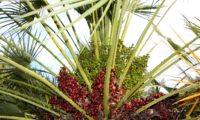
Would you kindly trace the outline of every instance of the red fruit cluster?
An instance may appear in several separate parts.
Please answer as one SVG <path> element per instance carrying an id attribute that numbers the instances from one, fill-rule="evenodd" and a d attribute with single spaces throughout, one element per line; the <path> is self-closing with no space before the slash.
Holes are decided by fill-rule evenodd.
<path id="1" fill-rule="evenodd" d="M 59 82 L 58 87 L 68 96 L 72 99 L 77 102 L 81 101 L 85 99 L 87 94 L 86 90 L 82 87 L 81 86 L 74 77 L 66 72 L 66 68 L 62 68 L 64 69 L 61 69 L 59 74 L 58 81 Z"/>
<path id="2" fill-rule="evenodd" d="M 71 98 L 73 100 L 81 107 L 86 111 L 88 115 L 92 116 L 95 120 L 100 120 L 104 118 L 103 107 L 103 100 L 104 82 L 106 73 L 106 69 L 104 68 L 103 68 L 96 77 L 94 82 L 92 85 L 92 89 L 93 89 L 92 93 L 87 92 L 77 81 L 74 77 L 66 72 L 66 68 L 62 68 L 60 71 L 58 79 L 58 86 L 63 92 L 65 94 Z M 133 99 L 133 100 L 124 104 L 124 106 L 117 110 L 115 109 L 116 105 L 122 98 L 125 93 L 125 89 L 121 87 L 119 87 L 116 75 L 114 69 L 111 70 L 109 88 L 110 92 L 109 101 L 110 119 L 121 120 L 125 120 L 129 119 L 129 115 L 142 106 L 143 106 L 157 98 L 158 98 L 164 94 L 160 93 L 157 93 L 153 94 L 146 98 Z M 84 117 L 66 101 L 56 96 L 52 96 L 49 102 L 52 105 L 57 108 L 63 109 L 64 111 L 72 113 L 73 118 L 76 120 L 82 120 Z"/>
<path id="3" fill-rule="evenodd" d="M 58 85 L 59 89 L 63 91 L 64 94 L 68 96 L 78 104 L 81 106 L 83 106 L 84 101 L 85 102 L 87 94 L 87 91 L 82 87 L 80 85 L 74 77 L 66 72 L 66 68 L 65 67 L 61 69 L 59 74 L 58 81 L 59 82 Z M 61 99 L 56 96 L 52 96 L 50 100 L 49 99 L 49 103 L 57 108 L 63 109 L 64 111 L 72 113 L 72 116 L 77 120 L 82 120 L 82 116 L 83 117 L 80 112 L 79 112 L 75 109 L 67 102 L 65 100 Z"/>
<path id="4" fill-rule="evenodd" d="M 49 104 L 50 104 L 58 108 L 62 109 L 67 112 L 75 112 L 76 110 L 68 103 L 61 99 L 56 96 L 52 96 L 50 100 L 49 99 Z"/>
<path id="5" fill-rule="evenodd" d="M 140 108 L 141 107 L 147 104 L 155 99 L 156 99 L 164 95 L 164 93 L 160 92 L 158 93 L 154 93 L 149 96 L 145 98 L 132 99 L 132 101 L 128 102 L 127 101 L 124 105 L 124 109 L 128 111 L 129 112 L 133 112 Z"/>
<path id="6" fill-rule="evenodd" d="M 93 84 L 92 83 L 92 88 L 93 90 L 91 94 L 89 95 L 90 103 L 87 107 L 87 111 L 89 115 L 95 117 L 93 118 L 97 118 L 98 114 L 102 114 L 100 112 L 104 111 L 103 110 L 103 97 L 104 83 L 103 85 L 104 81 L 106 72 L 105 69 L 102 69 L 98 75 L 97 76 Z"/>
<path id="7" fill-rule="evenodd" d="M 92 85 L 93 92 L 91 93 L 89 97 L 90 97 L 90 101 L 91 101 L 88 107 L 89 108 L 87 112 L 88 112 L 89 115 L 94 117 L 95 119 L 99 119 L 103 118 L 103 100 L 104 82 L 106 73 L 106 69 L 104 67 L 97 76 L 96 75 L 95 81 Z M 125 92 L 124 93 L 124 89 L 119 87 L 118 84 L 116 74 L 114 69 L 111 70 L 110 78 L 109 91 L 110 89 L 109 105 L 111 117 L 113 112 L 113 115 L 116 111 L 115 112 L 114 108 L 119 101 L 123 96 Z"/>

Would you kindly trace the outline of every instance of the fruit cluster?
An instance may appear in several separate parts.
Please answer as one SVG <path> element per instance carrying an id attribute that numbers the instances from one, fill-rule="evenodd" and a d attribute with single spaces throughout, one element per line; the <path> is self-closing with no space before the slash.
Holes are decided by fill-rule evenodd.
<path id="1" fill-rule="evenodd" d="M 103 118 L 103 98 L 104 82 L 106 71 L 106 70 L 104 67 L 97 76 L 96 75 L 95 81 L 92 85 L 93 92 L 92 90 L 92 92 L 89 96 L 90 103 L 88 107 L 87 111 L 89 115 L 96 119 L 100 119 Z M 110 112 L 110 116 L 113 116 L 113 114 L 115 111 L 114 109 L 117 103 L 123 97 L 124 93 L 125 93 L 123 88 L 118 86 L 117 78 L 115 74 L 115 70 L 113 69 L 111 70 L 110 79 L 109 89 L 110 91 L 109 104 Z"/>
<path id="2" fill-rule="evenodd" d="M 136 110 L 152 101 L 155 99 L 156 99 L 164 95 L 162 92 L 157 92 L 159 93 L 154 93 L 149 96 L 145 98 L 139 98 L 135 99 L 137 98 L 131 100 L 130 102 L 126 102 L 124 105 L 124 107 L 127 111 L 132 112 L 136 111 Z"/>
<path id="3" fill-rule="evenodd" d="M 100 120 L 104 118 L 103 109 L 103 99 L 104 81 L 106 73 L 106 69 L 105 68 L 101 69 L 101 70 L 96 77 L 94 82 L 92 85 L 92 93 L 87 92 L 87 90 L 82 87 L 73 76 L 66 72 L 66 68 L 62 68 L 59 73 L 58 82 L 59 82 L 58 87 L 68 96 L 73 100 L 81 107 L 86 111 L 88 115 L 92 116 L 95 120 Z M 120 109 L 116 109 L 116 104 L 121 100 L 125 93 L 125 89 L 123 87 L 119 87 L 118 82 L 118 78 L 116 77 L 116 73 L 114 69 L 111 70 L 110 79 L 110 83 L 109 88 L 110 92 L 109 101 L 110 119 L 121 120 L 127 120 L 131 118 L 134 111 L 152 101 L 155 99 L 160 97 L 164 95 L 163 93 L 158 93 L 152 94 L 146 98 L 142 98 L 134 99 L 128 102 L 124 103 L 124 104 Z M 50 100 L 49 101 L 50 104 L 56 108 L 60 108 L 69 113 L 72 113 L 73 118 L 76 120 L 81 120 L 85 117 L 83 116 L 67 102 L 60 98 L 56 96 L 52 96 Z"/>
<path id="4" fill-rule="evenodd" d="M 96 75 L 98 74 L 101 69 L 107 65 L 107 61 L 109 54 L 110 49 L 110 45 L 108 45 L 102 44 L 98 46 L 100 52 L 99 53 L 99 57 L 102 59 L 97 60 L 96 57 L 95 53 L 94 44 L 92 43 L 89 45 L 92 46 L 91 49 L 88 49 L 87 47 L 79 54 L 78 58 L 87 76 L 91 83 L 93 83 L 95 80 Z M 124 79 L 123 86 L 126 90 L 130 90 L 131 89 L 142 79 L 147 72 L 146 70 L 148 61 L 149 55 L 142 55 L 144 56 L 139 56 L 135 57 L 133 62 L 132 62 L 130 67 L 125 78 Z M 120 43 L 118 45 L 122 46 L 120 50 L 118 49 L 117 48 L 115 63 L 115 70 L 117 75 L 118 75 L 124 72 L 123 71 L 122 67 L 127 65 L 128 60 L 130 57 L 130 53 L 132 53 L 134 49 L 134 47 L 132 46 L 128 47 L 123 45 Z M 80 84 L 84 86 L 86 85 L 84 81 L 79 74 L 79 73 L 77 70 L 74 75 L 77 79 Z M 138 97 L 139 95 L 141 93 L 138 93 Z"/>
<path id="5" fill-rule="evenodd" d="M 66 72 L 66 68 L 64 66 L 60 71 L 59 73 L 58 80 L 59 83 L 58 84 L 59 89 L 66 95 L 70 97 L 73 101 L 77 103 L 82 107 L 84 105 L 87 98 L 87 91 L 82 87 L 80 85 L 74 77 Z M 50 100 L 49 101 L 50 104 L 57 108 L 63 109 L 65 111 L 69 113 L 72 113 L 72 116 L 77 120 L 82 120 L 82 116 L 83 117 L 80 112 L 79 112 L 75 109 L 67 102 L 65 100 L 61 99 L 56 96 L 52 96 Z"/>
<path id="6" fill-rule="evenodd" d="M 87 93 L 87 91 L 82 87 L 81 86 L 74 77 L 66 72 L 66 68 L 64 67 L 65 68 L 61 69 L 59 74 L 58 81 L 59 82 L 58 86 L 60 89 L 61 90 L 68 96 L 73 100 L 76 102 L 80 102 L 84 100 L 85 100 Z"/>

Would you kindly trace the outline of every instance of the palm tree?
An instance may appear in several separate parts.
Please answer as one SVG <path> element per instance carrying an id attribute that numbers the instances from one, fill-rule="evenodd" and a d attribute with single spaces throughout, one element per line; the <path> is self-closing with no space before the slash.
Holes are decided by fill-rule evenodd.
<path id="1" fill-rule="evenodd" d="M 141 51 L 168 11 L 175 3 L 175 0 L 160 19 L 158 23 L 154 23 L 154 21 L 165 2 L 165 0 L 152 1 L 149 6 L 139 0 L 83 0 L 61 0 L 54 3 L 46 0 L 13 0 L 11 1 L 3 1 L 0 5 L 0 15 L 2 19 L 0 23 L 1 28 L 5 29 L 0 37 L 3 55 L 0 55 L 1 63 L 6 66 L 1 74 L 0 94 L 5 102 L 5 96 L 15 100 L 14 104 L 21 100 L 24 106 L 18 105 L 16 106 L 23 111 L 24 115 L 15 117 L 6 115 L 0 116 L 0 118 L 11 119 L 19 119 L 25 117 L 28 119 L 52 119 L 56 118 L 63 119 L 67 119 L 67 117 L 74 117 L 74 119 L 120 119 L 120 117 L 133 118 L 138 118 L 137 114 L 141 113 L 145 110 L 159 102 L 182 91 L 186 91 L 199 85 L 197 84 L 178 90 L 173 91 L 166 95 L 160 94 L 154 94 L 155 100 L 150 96 L 146 102 L 142 99 L 136 99 L 136 97 L 142 97 L 143 91 L 145 87 L 152 83 L 154 79 L 180 59 L 175 56 L 199 38 L 195 38 L 165 59 L 160 63 L 151 71 L 146 71 L 148 55 L 141 56 L 138 51 Z M 129 47 L 124 46 L 124 41 L 129 24 L 133 15 L 137 15 L 146 18 L 148 23 L 137 42 L 135 46 Z M 41 49 L 51 55 L 62 67 L 59 74 L 56 73 L 43 63 L 37 59 L 37 55 Z M 85 45 L 79 34 L 75 25 L 83 19 L 86 20 L 90 33 L 90 36 Z M 50 48 L 44 43 L 51 40 L 65 60 L 63 60 Z M 79 13 L 79 18 L 72 19 L 71 9 Z M 130 106 L 132 101 L 141 102 L 137 107 Z M 145 38 L 152 25 L 154 29 L 146 40 Z M 46 37 L 40 37 L 39 32 L 43 31 L 41 36 L 48 36 Z M 101 110 L 97 113 L 91 110 Z M 69 24 L 64 23 L 67 18 Z M 36 69 L 34 65 L 40 66 Z M 99 98 L 100 103 L 96 103 Z M 12 100 L 7 100 L 10 104 Z M 129 108 L 133 109 L 128 112 Z"/>

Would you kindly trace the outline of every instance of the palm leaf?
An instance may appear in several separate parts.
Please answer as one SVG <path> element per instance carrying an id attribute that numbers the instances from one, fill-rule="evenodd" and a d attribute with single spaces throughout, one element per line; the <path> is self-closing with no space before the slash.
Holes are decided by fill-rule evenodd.
<path id="1" fill-rule="evenodd" d="M 5 5 L 1 6 L 0 13 L 0 18 L 5 18 L 0 22 L 1 24 L 1 28 L 8 26 L 11 26 L 9 27 L 8 27 L 6 31 L 11 31 L 13 29 L 20 27 L 19 24 L 16 24 L 16 20 L 21 25 L 25 24 L 34 20 L 35 16 L 33 15 L 22 18 L 17 17 L 20 15 L 23 15 L 31 11 L 27 6 L 27 4 L 23 1 L 12 0 L 12 1 L 10 0 L 5 3 Z M 44 3 L 38 0 L 31 0 L 32 4 L 38 9 L 42 7 L 43 5 L 44 7 Z M 32 29 L 30 28 L 32 27 L 28 27 L 28 30 Z M 21 32 L 20 30 L 19 33 Z M 5 34 L 7 33 L 2 33 Z M 11 33 L 14 34 L 16 33 Z"/>

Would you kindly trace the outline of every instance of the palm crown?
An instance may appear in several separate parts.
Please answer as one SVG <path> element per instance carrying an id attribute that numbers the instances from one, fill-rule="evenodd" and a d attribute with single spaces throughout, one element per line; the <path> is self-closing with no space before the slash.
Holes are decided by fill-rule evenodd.
<path id="1" fill-rule="evenodd" d="M 83 0 L 63 0 L 53 3 L 46 0 L 17 0 L 13 1 L 3 1 L 0 10 L 0 14 L 3 19 L 0 24 L 4 31 L 0 37 L 2 49 L 0 58 L 1 66 L 0 96 L 3 101 L 10 105 L 12 109 L 19 109 L 17 116 L 26 116 L 22 113 L 27 113 L 27 118 L 35 118 L 46 119 L 55 118 L 66 119 L 71 116 L 75 119 L 120 119 L 124 116 L 124 119 L 141 119 L 137 114 L 145 114 L 143 111 L 161 101 L 165 104 L 163 100 L 167 98 L 173 102 L 174 96 L 181 91 L 183 92 L 198 86 L 198 84 L 193 84 L 185 88 L 173 91 L 166 95 L 161 93 L 153 94 L 145 98 L 140 98 L 144 94 L 143 90 L 147 85 L 154 84 L 154 79 L 180 59 L 175 56 L 199 38 L 197 37 L 178 49 L 149 72 L 146 70 L 148 58 L 148 54 L 141 56 L 139 54 L 155 30 L 158 33 L 163 37 L 167 38 L 159 32 L 158 25 L 175 2 L 170 6 L 157 24 L 154 24 L 154 21 L 165 2 L 165 0 L 152 1 L 150 5 L 145 4 L 139 0 Z M 134 46 L 130 47 L 123 46 L 124 41 L 129 24 L 133 15 L 141 16 L 149 21 L 137 42 Z M 60 73 L 56 73 L 43 63 L 38 60 L 37 56 L 42 51 L 46 51 L 62 66 Z M 90 35 L 86 44 L 80 36 L 75 25 L 83 19 L 85 19 L 89 29 Z M 50 47 L 49 49 L 45 43 L 47 41 L 52 41 L 61 54 L 64 59 L 63 61 Z M 72 14 L 70 14 L 70 9 L 74 9 L 79 15 L 77 19 L 72 19 Z M 149 37 L 145 39 L 151 26 L 154 28 Z M 175 111 L 165 111 L 169 118 Z M 64 24 L 67 17 L 69 24 Z M 9 118 L 9 116 L 2 116 L 2 118 Z M 159 105 L 154 107 L 154 109 L 159 108 Z M 152 117 L 159 117 L 159 114 Z M 172 99 L 167 97 L 172 96 Z"/>

